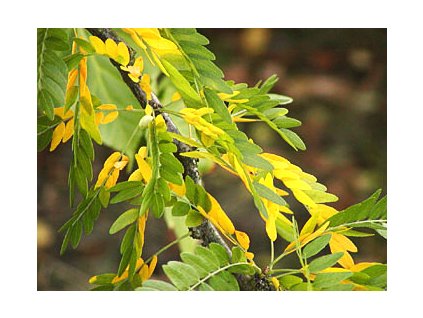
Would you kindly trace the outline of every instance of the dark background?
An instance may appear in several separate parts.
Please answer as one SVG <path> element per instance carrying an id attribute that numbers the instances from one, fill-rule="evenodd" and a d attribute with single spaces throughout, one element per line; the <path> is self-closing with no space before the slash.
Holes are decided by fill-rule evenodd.
<path id="1" fill-rule="evenodd" d="M 272 92 L 288 95 L 295 100 L 288 107 L 290 116 L 302 121 L 303 125 L 295 130 L 303 139 L 307 147 L 306 152 L 295 152 L 274 132 L 261 123 L 245 124 L 239 126 L 266 151 L 281 155 L 311 174 L 328 187 L 328 191 L 337 195 L 341 199 L 331 205 L 340 210 L 366 198 L 380 187 L 386 195 L 387 134 L 386 65 L 387 46 L 386 29 L 199 29 L 210 41 L 209 49 L 217 56 L 216 64 L 225 72 L 225 78 L 253 85 L 273 74 L 277 74 L 280 79 Z M 92 234 L 83 238 L 77 250 L 70 250 L 63 256 L 59 256 L 62 235 L 56 231 L 72 214 L 68 201 L 67 176 L 71 155 L 70 142 L 59 146 L 52 154 L 46 150 L 38 155 L 37 179 L 38 215 L 38 290 L 85 290 L 89 288 L 88 279 L 92 275 L 107 272 L 115 272 L 118 268 L 120 235 L 108 235 L 108 228 L 123 210 L 117 206 L 112 206 L 102 212 Z M 268 261 L 269 245 L 265 235 L 263 223 L 240 181 L 217 167 L 203 177 L 207 190 L 215 196 L 240 230 L 246 231 L 252 240 L 251 249 L 256 255 L 255 261 L 262 267 Z M 368 261 L 386 262 L 386 241 L 378 236 L 368 238 L 358 238 L 354 240 L 359 248 L 359 253 L 353 253 L 355 262 Z M 144 255 L 149 256 L 174 238 L 174 234 L 166 228 L 163 221 L 150 219 L 147 229 Z M 96 147 L 96 157 L 94 165 L 94 175 L 98 174 L 104 161 L 113 150 Z M 159 265 L 178 257 L 176 247 L 161 255 Z M 301 227 L 307 217 L 307 212 L 300 206 L 293 205 Z M 287 258 L 280 266 L 293 266 L 295 259 Z M 275 254 L 286 246 L 278 239 Z M 126 179 L 128 175 L 122 174 L 120 180 Z M 161 273 L 159 269 L 156 273 L 161 279 Z"/>

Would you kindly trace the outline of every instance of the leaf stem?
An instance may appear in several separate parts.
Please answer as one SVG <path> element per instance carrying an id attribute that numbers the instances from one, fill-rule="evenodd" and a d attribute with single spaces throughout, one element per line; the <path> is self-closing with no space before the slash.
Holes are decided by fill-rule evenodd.
<path id="1" fill-rule="evenodd" d="M 190 232 L 187 232 L 187 233 L 183 235 L 175 240 L 167 244 L 167 245 L 163 247 L 147 259 L 145 262 L 146 263 L 150 262 L 152 258 L 155 254 L 157 256 L 159 255 L 174 245 L 177 244 L 184 239 L 190 236 Z"/>

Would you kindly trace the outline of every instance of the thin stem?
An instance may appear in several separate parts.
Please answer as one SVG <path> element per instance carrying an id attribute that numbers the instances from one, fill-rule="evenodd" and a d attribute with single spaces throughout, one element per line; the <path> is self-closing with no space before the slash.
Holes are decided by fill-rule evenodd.
<path id="1" fill-rule="evenodd" d="M 271 239 L 270 241 L 270 263 L 269 268 L 271 271 L 273 266 L 274 260 L 274 243 Z"/>
<path id="2" fill-rule="evenodd" d="M 176 244 L 177 244 L 184 239 L 190 236 L 190 232 L 187 232 L 187 233 L 163 247 L 147 259 L 145 262 L 146 263 L 150 262 L 152 258 L 154 255 L 158 256 L 165 251 Z"/>

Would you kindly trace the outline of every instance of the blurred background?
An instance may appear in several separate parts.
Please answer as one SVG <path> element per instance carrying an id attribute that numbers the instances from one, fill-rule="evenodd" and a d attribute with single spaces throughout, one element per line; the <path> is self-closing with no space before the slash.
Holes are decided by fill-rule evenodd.
<path id="1" fill-rule="evenodd" d="M 382 188 L 384 196 L 387 189 L 387 101 L 386 97 L 387 57 L 387 42 L 386 29 L 197 29 L 210 40 L 209 48 L 217 57 L 216 64 L 225 72 L 225 79 L 254 85 L 273 74 L 278 74 L 279 80 L 272 92 L 290 96 L 295 100 L 288 106 L 289 116 L 301 120 L 303 125 L 295 129 L 307 146 L 306 152 L 295 152 L 274 132 L 261 123 L 244 124 L 239 127 L 267 152 L 279 154 L 313 175 L 340 199 L 331 206 L 341 210 L 370 196 L 377 188 Z M 89 290 L 88 278 L 93 275 L 108 272 L 116 272 L 120 259 L 119 248 L 121 236 L 108 234 L 109 227 L 123 210 L 118 204 L 102 211 L 92 234 L 88 237 L 83 237 L 77 250 L 68 250 L 64 256 L 58 255 L 63 236 L 56 231 L 73 213 L 68 203 L 67 175 L 71 157 L 70 143 L 65 143 L 51 153 L 46 150 L 38 154 L 37 188 L 38 210 L 37 234 L 38 260 L 38 290 Z M 217 198 L 238 229 L 248 233 L 252 241 L 250 250 L 255 253 L 255 262 L 263 267 L 269 259 L 269 243 L 265 235 L 264 226 L 247 192 L 239 180 L 218 168 L 214 168 L 203 177 L 206 189 Z M 354 238 L 360 252 L 351 254 L 356 262 L 369 261 L 386 262 L 386 241 L 377 235 L 369 238 Z M 174 232 L 167 229 L 164 221 L 150 218 L 146 233 L 146 242 L 143 254 L 147 257 L 175 238 Z M 98 174 L 104 161 L 113 150 L 106 148 L 95 147 L 94 175 Z M 178 258 L 178 250 L 176 246 L 160 256 L 159 265 Z M 301 227 L 309 215 L 303 207 L 292 204 Z M 288 257 L 280 263 L 281 268 L 295 266 L 297 259 Z M 276 243 L 276 255 L 287 245 L 279 239 Z M 163 275 L 158 266 L 155 276 L 160 279 Z M 119 180 L 127 179 L 128 175 L 123 172 Z"/>

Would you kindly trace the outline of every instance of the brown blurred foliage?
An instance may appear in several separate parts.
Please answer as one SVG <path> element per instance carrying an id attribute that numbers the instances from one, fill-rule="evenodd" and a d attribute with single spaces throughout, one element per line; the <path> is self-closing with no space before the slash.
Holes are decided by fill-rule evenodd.
<path id="1" fill-rule="evenodd" d="M 303 152 L 294 152 L 278 135 L 261 123 L 244 124 L 240 127 L 266 151 L 276 153 L 283 156 L 313 175 L 341 200 L 332 205 L 339 210 L 366 198 L 380 187 L 386 195 L 387 99 L 386 84 L 387 68 L 386 64 L 387 46 L 386 29 L 223 29 L 199 29 L 210 41 L 209 49 L 217 56 L 216 64 L 224 70 L 225 78 L 253 85 L 273 74 L 277 74 L 280 79 L 272 91 L 292 97 L 295 101 L 288 106 L 290 116 L 302 121 L 302 126 L 295 130 L 305 142 L 307 150 Z M 70 144 L 62 145 L 52 154 L 46 150 L 38 155 L 38 290 L 85 290 L 89 288 L 87 281 L 91 275 L 106 272 L 116 272 L 119 261 L 120 235 L 108 235 L 108 228 L 123 210 L 118 206 L 113 206 L 102 212 L 92 234 L 83 238 L 78 249 L 59 256 L 62 236 L 56 231 L 73 213 L 68 204 L 67 173 L 70 161 Z M 215 167 L 204 179 L 207 190 L 215 196 L 240 230 L 246 231 L 252 240 L 251 250 L 256 254 L 256 263 L 264 266 L 269 256 L 269 244 L 266 238 L 263 224 L 242 184 L 236 178 Z M 352 255 L 356 261 L 373 261 L 386 262 L 386 240 L 376 237 L 354 239 L 360 251 Z M 166 228 L 163 221 L 150 219 L 148 225 L 144 255 L 149 255 L 174 238 L 174 234 Z M 111 150 L 97 147 L 94 174 L 98 172 Z M 160 257 L 159 264 L 178 258 L 176 249 L 171 249 Z M 301 206 L 293 204 L 301 225 L 307 219 L 307 213 Z M 291 266 L 296 259 L 287 259 L 281 266 Z M 276 254 L 285 246 L 277 241 Z"/>

